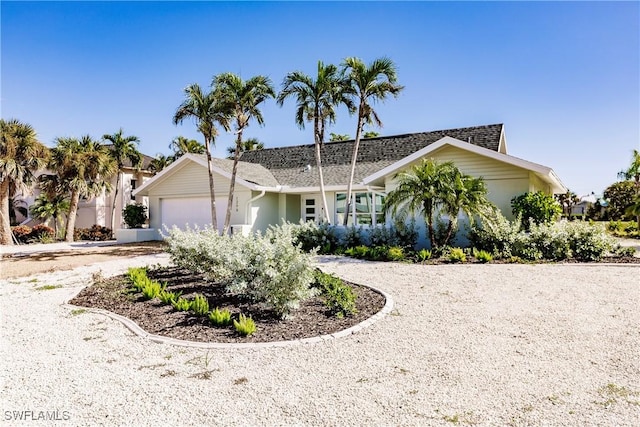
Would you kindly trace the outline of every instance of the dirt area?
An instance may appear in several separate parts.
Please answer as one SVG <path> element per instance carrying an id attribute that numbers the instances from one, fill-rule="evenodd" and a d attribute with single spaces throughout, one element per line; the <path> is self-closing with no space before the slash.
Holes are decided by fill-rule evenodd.
<path id="1" fill-rule="evenodd" d="M 117 245 L 90 247 L 79 249 L 72 249 L 50 252 L 42 252 L 26 254 L 3 254 L 0 263 L 0 278 L 4 279 L 30 276 L 35 274 L 66 270 L 95 263 L 114 260 L 120 258 L 126 258 L 162 252 L 165 243 L 156 241 Z"/>

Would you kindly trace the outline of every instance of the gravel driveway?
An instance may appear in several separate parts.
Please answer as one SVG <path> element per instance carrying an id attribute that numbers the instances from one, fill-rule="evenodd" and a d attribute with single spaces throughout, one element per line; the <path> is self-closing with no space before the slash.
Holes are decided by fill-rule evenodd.
<path id="1" fill-rule="evenodd" d="M 514 425 L 518 426 L 563 425 L 638 425 L 640 414 L 640 266 L 570 265 L 451 265 L 429 266 L 366 262 L 332 257 L 318 258 L 320 267 L 352 281 L 374 285 L 393 295 L 396 305 L 391 315 L 352 336 L 317 344 L 278 348 L 204 350 L 156 344 L 136 336 L 119 323 L 101 315 L 71 310 L 60 306 L 90 281 L 91 274 L 101 268 L 105 275 L 121 272 L 129 265 L 167 263 L 166 255 L 157 254 L 18 279 L 0 281 L 2 423 L 17 425 L 16 416 L 60 418 L 39 425 L 323 425 Z M 47 290 L 44 286 L 62 286 Z"/>

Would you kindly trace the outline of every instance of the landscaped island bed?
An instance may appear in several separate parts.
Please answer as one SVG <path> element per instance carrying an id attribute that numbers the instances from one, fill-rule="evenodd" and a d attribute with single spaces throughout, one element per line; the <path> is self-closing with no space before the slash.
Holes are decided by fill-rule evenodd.
<path id="1" fill-rule="evenodd" d="M 336 333 L 362 322 L 380 311 L 385 303 L 385 298 L 380 294 L 366 287 L 350 284 L 357 296 L 356 303 L 357 312 L 348 316 L 339 317 L 329 312 L 320 297 L 314 297 L 303 302 L 300 308 L 294 312 L 292 318 L 282 320 L 274 313 L 250 301 L 231 294 L 225 291 L 224 286 L 206 281 L 203 277 L 175 267 L 148 270 L 149 278 L 168 284 L 166 289 L 175 292 L 182 292 L 182 296 L 190 298 L 197 294 L 203 295 L 208 299 L 211 308 L 229 308 L 236 319 L 239 313 L 249 314 L 256 323 L 257 329 L 255 333 L 246 337 L 240 336 L 231 328 L 218 328 L 213 326 L 207 317 L 196 316 L 191 312 L 177 311 L 170 305 L 162 304 L 158 299 L 146 300 L 129 292 L 130 286 L 125 276 L 117 276 L 109 278 L 95 277 L 93 285 L 82 290 L 70 303 L 76 306 L 104 309 L 131 319 L 147 332 L 176 339 L 200 342 L 222 342 L 227 343 L 268 342 L 294 340 Z"/>
<path id="2" fill-rule="evenodd" d="M 124 258 L 68 271 L 0 281 L 0 312 L 3 319 L 0 372 L 5 384 L 2 393 L 5 410 L 69 410 L 69 425 L 245 425 L 378 425 L 435 426 L 472 425 L 600 425 L 635 426 L 640 416 L 640 363 L 638 359 L 640 312 L 639 266 L 627 265 L 577 264 L 439 265 L 369 262 L 334 256 L 316 257 L 315 265 L 350 282 L 366 283 L 389 293 L 394 299 L 394 311 L 376 323 L 349 336 L 311 344 L 283 347 L 202 349 L 159 344 L 134 334 L 116 320 L 78 308 L 62 306 L 91 282 L 92 275 L 101 269 L 105 276 L 125 273 L 128 267 L 169 263 L 166 253 L 134 258 Z"/>

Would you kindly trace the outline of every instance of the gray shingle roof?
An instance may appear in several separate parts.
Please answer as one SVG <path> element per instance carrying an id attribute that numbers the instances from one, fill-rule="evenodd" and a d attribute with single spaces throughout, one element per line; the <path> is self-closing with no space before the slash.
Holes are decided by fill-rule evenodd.
<path id="1" fill-rule="evenodd" d="M 364 178 L 429 145 L 447 136 L 498 152 L 503 124 L 491 125 L 435 131 L 365 139 L 361 140 L 358 153 L 354 182 L 359 182 Z M 242 162 L 260 164 L 269 171 L 279 184 L 294 187 L 314 187 L 318 185 L 319 179 L 316 166 L 314 144 L 307 145 L 273 148 L 246 152 L 241 155 Z M 350 164 L 354 141 L 326 142 L 322 148 L 322 157 L 325 185 L 346 185 L 350 171 Z M 311 170 L 306 170 L 306 165 L 311 165 Z"/>
<path id="2" fill-rule="evenodd" d="M 258 164 L 238 161 L 237 176 L 244 180 L 258 185 L 265 186 L 274 187 L 278 185 L 278 182 L 272 173 L 262 165 Z M 233 165 L 233 160 L 226 159 L 212 158 L 212 164 L 217 167 L 231 174 Z M 203 158 L 207 156 L 202 155 Z"/>

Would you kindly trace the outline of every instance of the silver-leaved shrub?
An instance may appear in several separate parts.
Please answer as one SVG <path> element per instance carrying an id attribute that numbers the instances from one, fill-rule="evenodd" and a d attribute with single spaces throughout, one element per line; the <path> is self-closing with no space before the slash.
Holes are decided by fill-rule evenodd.
<path id="1" fill-rule="evenodd" d="M 203 274 L 207 279 L 223 283 L 230 292 L 247 297 L 257 302 L 264 303 L 283 318 L 291 315 L 293 311 L 299 307 L 300 302 L 314 295 L 316 291 L 311 285 L 313 281 L 313 271 L 311 265 L 311 254 L 303 252 L 299 246 L 294 243 L 293 226 L 286 225 L 270 228 L 264 235 L 256 234 L 248 236 L 235 235 L 229 236 L 221 236 L 212 229 L 183 231 L 176 228 L 171 229 L 165 237 L 168 243 L 168 251 L 174 264 L 195 273 Z"/>

